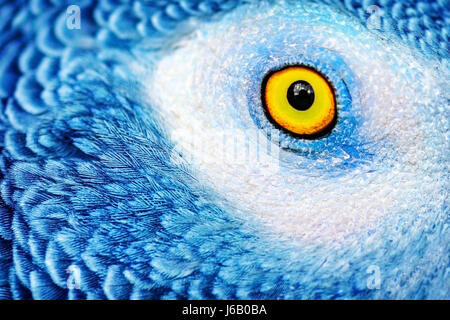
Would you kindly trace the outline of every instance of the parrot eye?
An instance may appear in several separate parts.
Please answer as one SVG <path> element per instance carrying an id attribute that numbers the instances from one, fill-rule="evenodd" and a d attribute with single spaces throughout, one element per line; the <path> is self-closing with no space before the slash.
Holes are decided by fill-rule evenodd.
<path id="1" fill-rule="evenodd" d="M 292 133 L 308 137 L 314 137 L 323 134 L 333 127 L 336 114 L 334 90 L 325 77 L 313 69 L 305 66 L 290 66 L 271 73 L 265 78 L 262 88 L 263 94 L 263 105 L 265 106 L 269 120 L 272 120 L 275 124 Z"/>

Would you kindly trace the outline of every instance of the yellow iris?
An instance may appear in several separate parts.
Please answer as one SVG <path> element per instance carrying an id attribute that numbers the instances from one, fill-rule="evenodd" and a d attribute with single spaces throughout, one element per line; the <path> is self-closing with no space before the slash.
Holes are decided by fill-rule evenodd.
<path id="1" fill-rule="evenodd" d="M 335 99 L 334 93 L 332 87 L 322 75 L 310 68 L 302 66 L 290 66 L 273 73 L 268 77 L 263 88 L 264 101 L 268 112 L 274 121 L 283 128 L 293 133 L 301 135 L 310 136 L 315 135 L 322 132 L 332 124 L 336 116 Z"/>

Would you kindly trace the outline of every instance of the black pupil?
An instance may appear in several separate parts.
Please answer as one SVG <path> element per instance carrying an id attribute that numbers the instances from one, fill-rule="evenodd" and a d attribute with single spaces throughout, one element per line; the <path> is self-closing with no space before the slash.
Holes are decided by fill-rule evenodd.
<path id="1" fill-rule="evenodd" d="M 292 83 L 288 89 L 287 94 L 287 98 L 290 105 L 294 108 L 300 111 L 304 111 L 310 108 L 314 101 L 315 97 L 313 87 L 306 81 L 301 80 Z"/>

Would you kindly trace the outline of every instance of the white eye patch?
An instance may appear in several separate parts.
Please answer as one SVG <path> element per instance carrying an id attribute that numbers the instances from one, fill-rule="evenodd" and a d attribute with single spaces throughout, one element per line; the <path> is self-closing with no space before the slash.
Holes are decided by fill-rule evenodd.
<path id="1" fill-rule="evenodd" d="M 368 30 L 358 22 L 323 6 L 309 4 L 289 7 L 275 6 L 243 7 L 217 22 L 199 24 L 196 32 L 179 42 L 157 63 L 156 68 L 144 82 L 148 84 L 146 92 L 176 148 L 192 166 L 201 181 L 212 188 L 236 207 L 244 219 L 257 219 L 270 231 L 308 243 L 321 244 L 344 240 L 353 241 L 363 234 L 374 231 L 381 237 L 401 219 L 412 221 L 432 219 L 434 212 L 438 212 L 443 200 L 445 154 L 442 149 L 449 135 L 441 128 L 449 126 L 442 119 L 446 98 L 441 71 L 433 67 L 435 63 L 418 55 L 394 39 L 384 39 Z M 355 76 L 353 103 L 358 103 L 358 131 L 353 134 L 361 136 L 371 157 L 343 174 L 332 175 L 332 170 L 317 170 L 307 165 L 313 161 L 323 161 L 322 157 L 331 157 L 325 149 L 318 152 L 312 161 L 306 154 L 283 156 L 287 154 L 275 132 L 270 140 L 254 123 L 248 107 L 248 96 L 254 85 L 250 70 L 254 66 L 264 69 L 266 60 L 275 60 L 280 56 L 301 56 L 311 47 L 324 49 L 338 54 Z M 262 63 L 251 63 L 255 58 Z M 275 34 L 278 40 L 271 42 Z M 251 94 L 260 95 L 257 90 Z"/>

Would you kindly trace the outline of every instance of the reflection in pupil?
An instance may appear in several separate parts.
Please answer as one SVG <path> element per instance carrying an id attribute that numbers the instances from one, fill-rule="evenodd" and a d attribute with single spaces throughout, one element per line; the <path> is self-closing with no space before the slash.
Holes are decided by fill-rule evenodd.
<path id="1" fill-rule="evenodd" d="M 287 98 L 290 105 L 297 110 L 304 111 L 308 109 L 312 106 L 315 97 L 313 88 L 308 82 L 301 80 L 292 83 L 288 89 L 287 94 Z"/>

